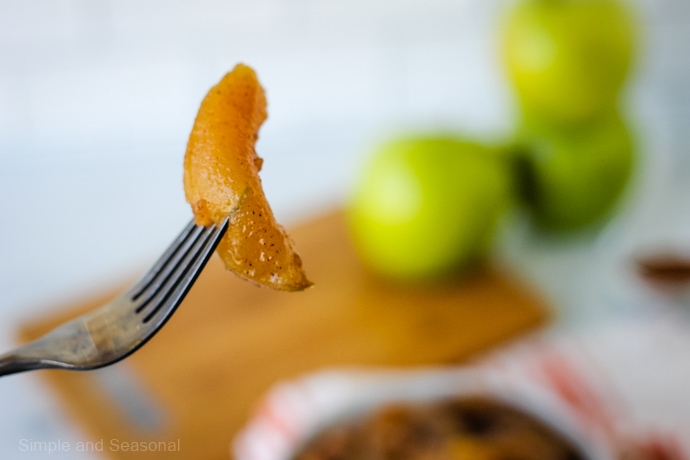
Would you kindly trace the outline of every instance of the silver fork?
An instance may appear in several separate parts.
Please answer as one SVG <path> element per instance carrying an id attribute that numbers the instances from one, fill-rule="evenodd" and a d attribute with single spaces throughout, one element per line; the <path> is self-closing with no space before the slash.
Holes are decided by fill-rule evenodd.
<path id="1" fill-rule="evenodd" d="M 218 225 L 199 227 L 191 221 L 160 258 L 142 278 L 124 293 L 98 309 L 65 323 L 38 339 L 0 356 L 0 376 L 29 370 L 53 368 L 76 370 L 89 370 L 107 366 L 125 358 L 137 350 L 156 334 L 175 311 L 206 264 L 228 227 L 229 218 Z"/>

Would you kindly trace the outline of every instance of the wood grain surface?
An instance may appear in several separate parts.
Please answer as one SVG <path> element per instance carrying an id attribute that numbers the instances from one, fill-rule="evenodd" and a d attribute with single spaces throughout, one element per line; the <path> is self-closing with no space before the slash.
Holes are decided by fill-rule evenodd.
<path id="1" fill-rule="evenodd" d="M 39 371 L 43 379 L 105 459 L 171 459 L 217 460 L 230 458 L 229 447 L 234 434 L 247 420 L 260 397 L 276 382 L 326 367 L 355 366 L 421 366 L 453 364 L 544 323 L 547 317 L 545 305 L 539 296 L 507 274 L 491 269 L 464 281 L 436 287 L 393 286 L 373 277 L 362 268 L 349 243 L 341 212 L 333 212 L 294 228 L 292 233 L 314 287 L 303 293 L 277 292 L 249 284 L 226 272 L 217 257 L 213 258 L 179 309 L 163 330 L 136 354 L 109 368 L 91 372 Z M 110 292 L 54 316 L 27 325 L 19 332 L 22 340 L 32 340 L 71 316 L 96 307 L 119 291 L 118 285 Z M 159 444 L 153 452 L 127 452 L 124 448 L 144 448 L 143 442 L 172 442 L 164 452 Z"/>

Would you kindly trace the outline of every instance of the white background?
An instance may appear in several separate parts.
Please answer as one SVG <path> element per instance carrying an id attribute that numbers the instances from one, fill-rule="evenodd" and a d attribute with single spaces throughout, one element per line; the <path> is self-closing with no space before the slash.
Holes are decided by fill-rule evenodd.
<path id="1" fill-rule="evenodd" d="M 262 176 L 267 195 L 279 219 L 288 225 L 345 201 L 359 165 L 374 142 L 402 131 L 452 130 L 483 137 L 508 135 L 513 124 L 511 96 L 498 62 L 495 37 L 502 4 L 500 0 L 100 0 L 0 0 L 0 350 L 11 348 L 18 324 L 135 275 L 146 267 L 191 217 L 182 192 L 182 156 L 198 105 L 207 90 L 239 61 L 254 66 L 267 92 L 269 115 L 256 149 L 265 160 Z M 637 0 L 633 4 L 643 31 L 638 65 L 628 87 L 626 102 L 638 130 L 647 173 L 629 199 L 626 222 L 636 222 L 641 230 L 625 235 L 658 235 L 647 217 L 650 209 L 667 211 L 670 206 L 660 185 L 674 183 L 664 168 L 681 165 L 690 126 L 690 71 L 685 44 L 690 43 L 690 3 L 683 0 Z M 612 230 L 592 244 L 592 235 L 568 242 L 527 243 L 511 257 L 522 258 L 520 268 L 565 310 L 565 318 L 574 319 L 606 302 L 592 283 L 592 261 L 600 261 Z M 80 458 L 75 452 L 52 454 L 19 451 L 21 439 L 75 442 L 84 438 L 63 415 L 35 374 L 0 378 L 0 458 Z"/>

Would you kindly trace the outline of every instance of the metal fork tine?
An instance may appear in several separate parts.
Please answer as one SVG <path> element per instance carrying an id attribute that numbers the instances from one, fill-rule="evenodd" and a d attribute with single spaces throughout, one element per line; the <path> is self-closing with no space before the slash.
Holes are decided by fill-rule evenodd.
<path id="1" fill-rule="evenodd" d="M 218 227 L 214 225 L 203 232 L 203 237 L 196 240 L 194 245 L 187 254 L 183 262 L 179 264 L 170 280 L 158 293 L 152 302 L 152 307 L 143 320 L 144 323 L 148 323 L 161 311 L 167 317 L 168 312 L 176 307 L 191 287 L 215 249 L 230 223 L 227 217 Z M 164 304 L 170 307 L 163 309 Z"/>
<path id="2" fill-rule="evenodd" d="M 173 294 L 177 286 L 184 281 L 185 277 L 197 259 L 201 254 L 201 250 L 209 241 L 213 241 L 213 234 L 216 229 L 215 225 L 204 229 L 202 233 L 196 238 L 192 247 L 184 254 L 185 258 L 176 265 L 174 271 L 165 279 L 165 283 L 160 285 L 159 289 L 156 292 L 149 300 L 145 306 L 147 310 L 143 322 L 148 323 L 153 316 L 165 305 Z M 137 313 L 143 310 L 143 307 L 137 309 Z"/>
<path id="3" fill-rule="evenodd" d="M 161 272 L 178 252 L 184 243 L 194 232 L 198 228 L 195 223 L 193 218 L 183 230 L 180 234 L 171 244 L 155 263 L 137 283 L 133 289 L 132 294 L 132 299 L 136 300 L 146 291 Z"/>
<path id="4" fill-rule="evenodd" d="M 210 228 L 195 227 L 186 239 L 180 242 L 180 244 L 165 262 L 150 281 L 147 286 L 138 297 L 133 297 L 132 300 L 136 302 L 137 306 L 135 310 L 138 313 L 145 309 L 147 306 L 169 280 L 177 268 L 182 264 L 189 253 L 199 241 L 203 239 L 204 235 Z"/>

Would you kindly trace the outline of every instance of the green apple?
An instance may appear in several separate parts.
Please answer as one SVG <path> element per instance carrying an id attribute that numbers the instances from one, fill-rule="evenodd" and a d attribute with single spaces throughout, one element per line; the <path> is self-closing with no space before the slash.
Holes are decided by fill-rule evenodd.
<path id="1" fill-rule="evenodd" d="M 534 124 L 524 127 L 518 162 L 518 183 L 523 196 L 537 223 L 543 228 L 560 231 L 580 229 L 602 221 L 613 212 L 631 177 L 635 158 L 633 144 L 629 130 L 617 112 L 609 112 L 598 118 L 578 125 L 562 125 Z"/>
<path id="2" fill-rule="evenodd" d="M 626 8 L 616 0 L 520 0 L 507 14 L 502 26 L 501 50 L 503 63 L 516 92 L 523 111 L 534 116 L 569 122 L 592 117 L 614 105 L 630 69 L 635 49 L 634 24 Z"/>
<path id="3" fill-rule="evenodd" d="M 362 173 L 349 206 L 349 222 L 355 244 L 364 262 L 376 272 L 398 280 L 417 280 L 438 278 L 469 267 L 483 258 L 486 253 L 499 218 L 510 202 L 513 195 L 511 170 L 508 162 L 498 154 L 496 149 L 449 136 L 409 137 L 390 141 L 376 150 Z"/>

